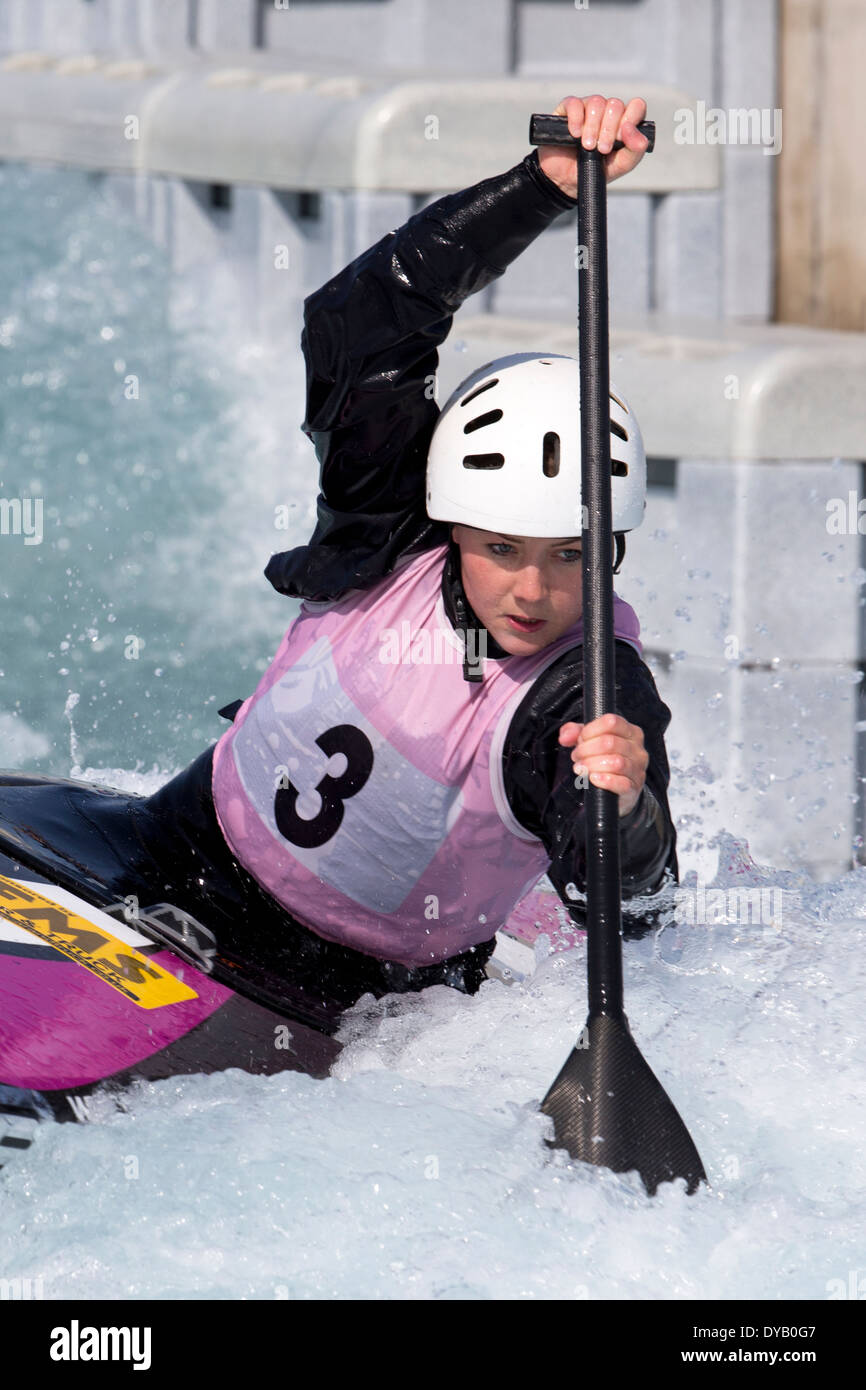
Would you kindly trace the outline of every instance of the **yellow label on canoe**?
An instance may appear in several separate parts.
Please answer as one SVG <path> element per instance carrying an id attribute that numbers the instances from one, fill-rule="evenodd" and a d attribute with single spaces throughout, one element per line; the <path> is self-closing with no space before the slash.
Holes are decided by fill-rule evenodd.
<path id="1" fill-rule="evenodd" d="M 196 991 L 122 940 L 103 929 L 87 917 L 59 904 L 35 890 L 0 874 L 0 914 L 92 972 L 105 982 L 142 1008 L 151 1009 L 198 997 Z"/>

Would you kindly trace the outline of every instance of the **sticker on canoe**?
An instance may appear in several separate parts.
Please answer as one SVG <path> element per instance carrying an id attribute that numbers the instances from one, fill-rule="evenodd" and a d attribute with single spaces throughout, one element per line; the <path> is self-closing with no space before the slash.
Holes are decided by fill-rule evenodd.
<path id="1" fill-rule="evenodd" d="M 94 924 L 84 913 L 88 906 L 80 902 L 81 911 L 59 904 L 34 888 L 0 875 L 0 913 L 44 942 L 83 966 L 142 1008 L 151 1009 L 195 998 L 196 992 L 176 977 L 136 950 L 120 937 Z"/>

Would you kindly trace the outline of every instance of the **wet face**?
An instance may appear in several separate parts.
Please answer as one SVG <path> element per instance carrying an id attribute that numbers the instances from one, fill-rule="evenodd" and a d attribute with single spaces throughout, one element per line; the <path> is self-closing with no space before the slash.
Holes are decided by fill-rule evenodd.
<path id="1" fill-rule="evenodd" d="M 454 524 L 451 532 L 460 549 L 463 584 L 469 603 L 480 620 L 503 649 L 513 655 L 531 655 L 550 644 L 582 616 L 581 537 L 545 538 L 521 537 Z"/>

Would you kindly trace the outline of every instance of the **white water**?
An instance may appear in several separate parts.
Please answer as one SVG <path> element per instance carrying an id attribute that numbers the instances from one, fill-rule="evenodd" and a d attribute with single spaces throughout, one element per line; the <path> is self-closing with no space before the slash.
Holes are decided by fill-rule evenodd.
<path id="1" fill-rule="evenodd" d="M 787 892 L 781 921 L 675 928 L 625 946 L 627 1010 L 635 1038 L 684 1118 L 704 1160 L 711 1185 L 689 1198 L 679 1183 L 648 1199 L 638 1179 L 573 1164 L 543 1145 L 550 1126 L 536 1109 L 585 1020 L 585 948 L 542 960 L 533 979 L 509 987 L 491 980 L 474 999 L 443 988 L 356 1006 L 340 1032 L 347 1044 L 331 1079 L 255 1078 L 236 1072 L 140 1086 L 122 1114 L 103 1101 L 91 1125 L 49 1125 L 0 1175 L 0 1278 L 39 1278 L 46 1298 L 436 1298 L 826 1299 L 866 1269 L 863 1225 L 865 1097 L 862 1049 L 866 869 L 817 885 L 804 874 L 757 868 L 729 837 L 707 843 L 697 811 L 681 868 L 721 887 L 776 884 Z M 59 513 L 74 541 L 73 577 L 47 539 L 40 568 L 4 573 L 6 612 L 35 638 L 0 684 L 16 696 L 0 700 L 0 733 L 20 737 L 18 762 L 147 792 L 154 789 L 220 731 L 199 712 L 247 691 L 236 676 L 271 652 L 292 613 L 260 576 L 270 550 L 307 539 L 308 514 L 288 538 L 261 520 L 286 493 L 307 512 L 314 483 L 307 454 L 285 490 L 275 442 L 262 446 L 253 475 L 236 470 L 237 457 L 263 427 L 237 415 L 232 392 L 250 400 L 254 387 L 240 375 L 223 384 L 212 427 L 191 455 L 192 502 L 182 489 L 160 513 L 187 508 L 175 532 L 162 538 L 152 585 L 140 598 L 162 661 L 191 639 L 197 661 L 158 703 L 172 719 L 168 751 L 151 773 L 143 773 L 160 730 L 143 694 L 154 687 L 88 626 L 136 597 L 136 574 L 125 570 L 106 540 L 97 575 L 86 560 L 110 486 L 78 515 Z M 64 244 L 53 271 L 22 267 L 24 303 L 72 296 L 82 277 Z M 80 235 L 111 240 L 109 222 L 71 197 L 67 212 Z M 6 398 L 8 466 L 28 427 L 19 392 Z M 73 631 L 67 676 L 55 676 L 41 638 L 59 639 Z M 676 806 L 698 805 L 709 774 L 680 773 Z M 225 669 L 225 624 L 247 645 L 235 671 Z M 33 314 L 28 329 L 37 362 L 55 340 Z M 192 730 L 181 691 L 193 677 L 198 702 Z M 251 477 L 269 480 L 254 526 Z M 77 425 L 97 449 L 98 410 Z M 12 241 L 7 220 L 5 256 L 26 255 L 27 237 Z M 82 689 L 88 698 L 68 706 L 76 740 L 69 751 L 67 700 Z M 125 608 L 119 626 L 135 633 L 134 609 Z M 51 432 L 36 441 L 54 459 Z M 135 548 L 140 518 L 125 537 Z M 677 764 L 675 725 L 668 746 Z M 16 201 L 33 191 L 18 182 Z"/>
<path id="2" fill-rule="evenodd" d="M 318 464 L 301 431 L 303 364 L 297 349 L 300 319 L 285 326 L 293 351 L 269 355 L 235 328 L 235 303 L 217 280 L 205 304 L 172 272 L 167 255 L 96 192 L 89 175 L 0 165 L 0 497 L 42 504 L 42 540 L 5 528 L 0 535 L 0 765 L 69 776 L 70 743 L 65 711 L 70 694 L 78 696 L 75 723 L 82 763 L 166 770 L 184 766 L 223 731 L 217 708 L 249 693 L 299 605 L 275 592 L 261 574 L 271 554 L 306 540 L 313 526 Z M 291 529 L 279 529 L 284 507 Z"/>
<path id="3" fill-rule="evenodd" d="M 45 1298 L 459 1298 L 826 1299 L 863 1269 L 864 1117 L 866 1106 L 862 1049 L 866 869 L 827 885 L 780 876 L 801 898 L 795 921 L 779 925 L 672 928 L 626 947 L 626 1008 L 639 1045 L 686 1121 L 705 1163 L 710 1185 L 689 1198 L 681 1183 L 666 1185 L 650 1200 L 638 1179 L 576 1164 L 542 1144 L 550 1124 L 536 1109 L 585 1020 L 585 948 L 542 960 L 533 979 L 510 987 L 491 980 L 471 999 L 441 986 L 418 996 L 361 1001 L 343 1023 L 344 1051 L 325 1082 L 293 1074 L 259 1079 L 236 1072 L 139 1086 L 125 1115 L 103 1100 L 91 1125 L 44 1125 L 35 1144 L 0 1175 L 0 1277 L 42 1277 Z M 728 844 L 733 856 L 718 883 L 760 884 L 764 878 Z"/>

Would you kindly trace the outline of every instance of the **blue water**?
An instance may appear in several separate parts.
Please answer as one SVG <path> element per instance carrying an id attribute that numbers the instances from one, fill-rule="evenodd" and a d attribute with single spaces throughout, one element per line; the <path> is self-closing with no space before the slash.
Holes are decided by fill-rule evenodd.
<path id="1" fill-rule="evenodd" d="M 68 776 L 73 766 L 172 770 L 186 764 L 225 728 L 216 708 L 249 693 L 298 606 L 271 590 L 261 573 L 271 553 L 308 539 L 316 485 L 316 457 L 299 429 L 303 406 L 299 350 L 270 363 L 239 337 L 216 292 L 205 301 L 192 300 L 161 249 L 103 193 L 95 175 L 5 166 L 0 169 L 0 498 L 20 499 L 22 534 L 0 534 L 0 762 Z M 73 755 L 67 710 L 70 694 L 77 697 L 72 718 L 77 745 Z M 277 425 L 277 403 L 287 398 L 296 407 Z M 36 541 L 36 499 L 42 506 L 42 543 Z M 287 339 L 297 343 L 301 319 L 287 326 Z M 277 516 L 290 518 L 290 530 L 276 529 Z"/>

